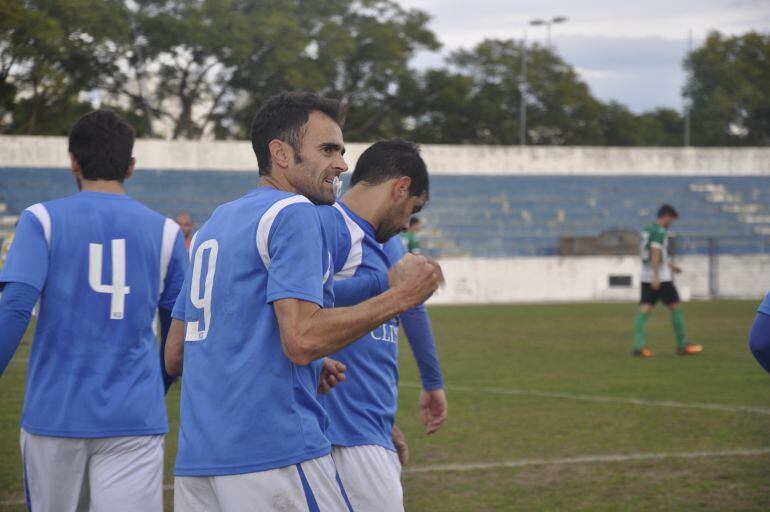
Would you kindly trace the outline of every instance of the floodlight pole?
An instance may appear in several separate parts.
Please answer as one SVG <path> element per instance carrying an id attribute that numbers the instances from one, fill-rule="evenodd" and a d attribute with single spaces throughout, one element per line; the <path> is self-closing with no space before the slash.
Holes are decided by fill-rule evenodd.
<path id="1" fill-rule="evenodd" d="M 691 79 L 687 85 L 685 94 L 686 94 L 684 109 L 684 141 L 683 145 L 687 147 L 691 145 L 691 118 L 692 98 Z M 688 32 L 688 59 L 692 51 L 692 32 L 691 28 Z"/>
<path id="2" fill-rule="evenodd" d="M 519 143 L 522 147 L 526 145 L 526 98 L 527 94 L 526 73 L 527 48 L 526 37 L 526 31 L 525 29 L 522 41 L 521 59 L 520 80 L 519 88 L 520 96 L 520 118 L 519 122 L 520 128 Z"/>
<path id="3" fill-rule="evenodd" d="M 556 16 L 549 19 L 536 19 L 530 20 L 529 24 L 533 26 L 546 26 L 546 48 L 551 49 L 551 25 L 556 24 L 563 23 L 569 20 L 564 16 Z"/>

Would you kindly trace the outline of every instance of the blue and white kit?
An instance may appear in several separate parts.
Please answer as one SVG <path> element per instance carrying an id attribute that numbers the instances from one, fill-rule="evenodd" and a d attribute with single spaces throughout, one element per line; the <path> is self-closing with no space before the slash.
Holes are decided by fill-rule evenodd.
<path id="1" fill-rule="evenodd" d="M 317 398 L 321 360 L 306 366 L 295 365 L 284 353 L 272 302 L 291 298 L 331 307 L 333 299 L 331 255 L 323 237 L 317 209 L 306 197 L 261 186 L 236 200 L 218 207 L 195 235 L 191 245 L 191 265 L 172 317 L 185 321 L 185 337 L 178 455 L 175 468 L 178 508 L 186 510 L 205 502 L 226 508 L 227 499 L 251 504 L 255 488 L 282 490 L 273 500 L 292 502 L 304 493 L 308 503 L 317 500 L 319 506 L 346 508 L 329 455 L 332 448 L 323 430 L 328 419 Z M 245 490 L 243 496 L 224 496 L 239 487 Z"/>
<path id="2" fill-rule="evenodd" d="M 183 281 L 188 259 L 179 225 L 125 195 L 86 191 L 61 199 L 33 205 L 22 213 L 11 249 L 0 276 L 3 294 L 0 304 L 0 370 L 4 370 L 20 342 L 34 304 L 39 298 L 39 313 L 29 357 L 27 385 L 21 422 L 21 439 L 28 507 L 35 510 L 90 509 L 95 510 L 162 510 L 163 434 L 168 431 L 158 340 L 152 324 L 159 308 L 170 312 Z"/>

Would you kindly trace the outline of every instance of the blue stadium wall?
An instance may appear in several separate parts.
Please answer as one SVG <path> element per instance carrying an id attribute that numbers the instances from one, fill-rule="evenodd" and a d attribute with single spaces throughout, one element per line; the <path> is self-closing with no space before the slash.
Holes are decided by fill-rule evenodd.
<path id="1" fill-rule="evenodd" d="M 660 203 L 674 204 L 682 216 L 674 228 L 678 238 L 677 253 L 685 262 L 689 257 L 692 274 L 681 283 L 689 296 L 755 296 L 770 284 L 735 275 L 742 267 L 766 273 L 765 260 L 770 247 L 770 149 L 501 148 L 455 146 L 425 146 L 424 152 L 431 174 L 431 201 L 421 216 L 424 222 L 423 242 L 428 253 L 442 259 L 450 277 L 447 289 L 436 297 L 437 302 L 505 302 L 523 300 L 632 300 L 638 283 L 620 290 L 608 285 L 610 275 L 635 275 L 638 271 L 636 257 L 558 257 L 559 242 L 562 237 L 593 236 L 614 229 L 637 231 L 652 220 Z M 235 198 L 257 185 L 254 156 L 248 143 L 139 141 L 136 150 L 138 172 L 125 183 L 129 194 L 170 217 L 181 211 L 190 212 L 197 223 L 203 222 L 217 205 Z M 76 192 L 74 180 L 66 167 L 66 140 L 52 137 L 0 137 L 0 211 L 0 239 L 17 216 L 27 205 Z M 350 168 L 365 145 L 350 145 Z M 538 286 L 532 275 L 540 275 L 541 293 L 525 293 L 526 287 Z M 712 254 L 717 240 L 718 259 Z"/>

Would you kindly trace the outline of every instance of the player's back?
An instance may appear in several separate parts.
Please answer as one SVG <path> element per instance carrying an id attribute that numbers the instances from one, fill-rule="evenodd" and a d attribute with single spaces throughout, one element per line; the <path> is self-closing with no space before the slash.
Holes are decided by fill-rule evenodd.
<path id="1" fill-rule="evenodd" d="M 157 338 L 153 330 L 154 315 L 160 302 L 164 301 L 168 309 L 173 302 L 166 274 L 175 251 L 177 264 L 183 246 L 177 224 L 125 195 L 91 192 L 82 192 L 72 196 L 31 206 L 23 215 L 32 216 L 47 244 L 48 266 L 41 295 L 36 332 L 31 350 L 22 426 L 30 433 L 70 437 L 101 437 L 157 434 L 167 432 L 167 424 Z M 183 275 L 183 268 L 176 268 L 174 274 Z"/>
<path id="2" fill-rule="evenodd" d="M 321 429 L 326 417 L 316 398 L 320 362 L 305 366 L 295 365 L 283 352 L 279 328 L 271 302 L 286 298 L 293 298 L 323 305 L 323 276 L 329 269 L 328 251 L 324 250 L 316 208 L 305 197 L 261 186 L 239 199 L 218 207 L 193 238 L 191 263 L 184 288 L 185 350 L 178 458 L 175 469 L 176 476 L 213 476 L 253 472 L 282 467 L 327 454 L 331 448 Z"/>

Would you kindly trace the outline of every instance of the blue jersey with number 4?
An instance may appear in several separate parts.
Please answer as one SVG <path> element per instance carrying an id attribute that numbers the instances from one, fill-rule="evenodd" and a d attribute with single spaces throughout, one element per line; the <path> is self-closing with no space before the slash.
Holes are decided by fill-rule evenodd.
<path id="1" fill-rule="evenodd" d="M 179 446 L 175 474 L 182 476 L 212 476 L 254 472 L 282 467 L 328 454 L 331 446 L 323 432 L 327 416 L 316 398 L 320 361 L 307 366 L 295 365 L 283 352 L 278 324 L 272 303 L 281 299 L 297 299 L 323 306 L 325 295 L 331 301 L 332 270 L 329 251 L 324 242 L 316 206 L 304 197 L 261 186 L 237 200 L 220 206 L 196 234 L 192 244 L 191 265 L 172 316 L 185 321 L 184 369 L 180 416 Z"/>
<path id="2" fill-rule="evenodd" d="M 21 424 L 26 431 L 39 435 L 83 438 L 159 434 L 168 431 L 157 338 L 152 327 L 157 307 L 172 308 L 183 281 L 187 262 L 184 240 L 177 224 L 125 195 L 91 192 L 82 192 L 72 196 L 31 206 L 20 217 L 14 241 L 0 276 L 0 283 L 17 282 L 29 285 L 41 292 L 36 330 L 29 357 L 27 386 Z"/>

